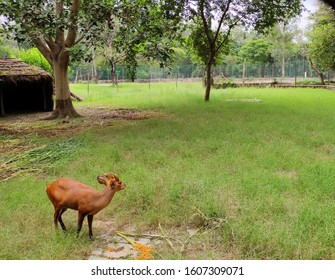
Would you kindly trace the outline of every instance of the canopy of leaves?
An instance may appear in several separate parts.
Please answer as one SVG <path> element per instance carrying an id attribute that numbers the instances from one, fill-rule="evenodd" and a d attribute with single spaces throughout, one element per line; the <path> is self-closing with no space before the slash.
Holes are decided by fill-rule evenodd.
<path id="1" fill-rule="evenodd" d="M 310 42 L 308 45 L 308 55 L 312 60 L 315 66 L 323 70 L 335 69 L 335 24 L 334 20 L 335 12 L 328 7 L 322 6 L 319 11 L 318 11 L 313 15 L 314 23 L 311 30 L 308 35 Z"/>
<path id="2" fill-rule="evenodd" d="M 31 48 L 31 49 L 20 51 L 19 51 L 17 55 L 19 59 L 29 64 L 37 66 L 41 68 L 50 73 L 52 73 L 52 69 L 50 65 L 43 55 L 40 52 L 37 48 Z"/>
<path id="3" fill-rule="evenodd" d="M 52 66 L 52 60 L 56 55 L 62 51 L 71 51 L 74 46 L 81 42 L 86 42 L 82 45 L 90 46 L 93 44 L 103 43 L 99 35 L 102 27 L 105 22 L 110 20 L 112 11 L 114 7 L 112 1 L 98 0 L 55 0 L 51 1 L 47 0 L 24 0 L 18 1 L 0 0 L 0 9 L 5 19 L 3 26 L 6 34 L 20 43 L 24 42 L 37 47 Z M 73 52 L 73 56 L 77 53 L 81 52 Z"/>
<path id="4" fill-rule="evenodd" d="M 4 39 L 0 37 L 0 57 L 10 57 L 11 55 L 11 50 L 9 46 L 4 43 Z"/>
<path id="5" fill-rule="evenodd" d="M 180 39 L 182 25 L 178 24 L 181 20 L 181 13 L 183 6 L 181 2 L 169 0 L 167 1 L 147 0 L 139 1 L 120 1 L 118 4 L 118 11 L 115 15 L 114 20 L 114 26 L 115 30 L 112 44 L 118 53 L 124 53 L 125 61 L 131 64 L 135 64 L 134 60 L 137 54 L 140 54 L 146 58 L 156 60 L 160 62 L 161 66 L 167 65 L 171 58 L 172 50 L 176 45 L 176 40 Z"/>
<path id="6" fill-rule="evenodd" d="M 217 54 L 222 47 L 226 47 L 230 38 L 230 33 L 233 27 L 238 26 L 251 27 L 258 31 L 264 32 L 268 28 L 274 25 L 276 22 L 283 21 L 290 17 L 300 13 L 301 9 L 301 5 L 300 0 L 248 0 L 199 0 L 195 1 L 188 1 L 188 15 L 193 21 L 191 33 L 191 42 L 196 54 L 201 57 L 201 61 L 208 62 L 209 50 L 212 50 L 212 54 Z"/>
<path id="7" fill-rule="evenodd" d="M 91 47 L 113 47 L 112 57 L 116 52 L 122 53 L 124 60 L 130 65 L 136 65 L 135 56 L 139 53 L 145 54 L 146 58 L 152 58 L 161 61 L 162 65 L 167 63 L 171 56 L 174 39 L 178 37 L 180 27 L 179 23 L 184 6 L 183 2 L 168 0 L 163 1 L 159 0 L 82 0 L 24 0 L 18 1 L 0 0 L 0 10 L 7 19 L 3 27 L 19 42 L 28 42 L 32 45 L 37 45 L 39 41 L 43 46 L 47 46 L 49 42 L 55 42 L 61 33 L 68 34 L 76 32 L 75 40 L 66 40 L 65 45 L 71 53 L 71 61 L 84 59 L 87 61 L 91 59 Z M 80 7 L 77 13 L 70 13 L 75 1 Z"/>
<path id="8" fill-rule="evenodd" d="M 198 62 L 204 65 L 206 65 L 209 59 L 210 55 L 210 46 L 208 42 L 208 39 L 203 29 L 202 23 L 198 20 L 195 20 L 195 22 L 191 29 L 189 37 L 187 38 L 186 45 L 191 51 L 191 54 L 193 61 Z M 225 45 L 224 48 L 219 48 L 213 60 L 213 65 L 216 65 L 222 62 L 222 54 L 225 54 L 228 50 L 227 45 Z M 213 30 L 209 29 L 209 34 L 213 39 L 215 35 Z M 217 38 L 221 41 L 223 40 L 221 32 L 219 34 L 220 38 Z"/>
<path id="9" fill-rule="evenodd" d="M 270 50 L 274 58 L 281 57 L 289 58 L 296 54 L 299 50 L 296 44 L 293 43 L 293 39 L 297 36 L 298 30 L 297 26 L 292 19 L 289 23 L 282 22 L 277 24 L 271 28 L 269 32 L 266 37 L 266 38 L 271 44 Z"/>
<path id="10" fill-rule="evenodd" d="M 271 62 L 272 58 L 270 52 L 270 43 L 267 41 L 263 39 L 254 39 L 256 40 L 251 40 L 246 43 L 240 50 L 239 52 L 239 56 L 245 59 L 249 62 L 262 63 Z"/>
<path id="11" fill-rule="evenodd" d="M 70 16 L 70 11 L 73 1 L 69 0 L 58 1 L 36 0 L 26 0 L 14 1 L 2 0 L 0 3 L 0 9 L 2 13 L 8 20 L 4 26 L 11 31 L 16 40 L 19 42 L 30 40 L 34 41 L 42 36 L 46 38 L 52 38 L 56 36 L 57 30 L 65 31 L 72 28 L 76 28 L 81 37 L 87 39 L 93 37 L 97 38 L 97 31 L 100 24 L 105 19 L 109 19 L 112 7 L 110 1 L 84 0 L 80 0 L 80 8 L 78 14 L 75 15 L 78 26 L 74 27 L 73 22 Z M 17 19 L 21 19 L 19 22 Z"/>

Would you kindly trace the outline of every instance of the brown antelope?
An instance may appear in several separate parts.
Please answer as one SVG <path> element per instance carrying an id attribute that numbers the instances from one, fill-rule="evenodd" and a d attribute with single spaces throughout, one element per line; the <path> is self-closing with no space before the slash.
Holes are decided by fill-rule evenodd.
<path id="1" fill-rule="evenodd" d="M 81 229 L 84 218 L 87 216 L 89 231 L 89 236 L 92 240 L 93 235 L 92 228 L 93 216 L 106 207 L 111 201 L 116 192 L 125 188 L 125 184 L 119 180 L 118 176 L 104 173 L 107 180 L 100 176 L 97 177 L 98 182 L 107 186 L 104 190 L 100 192 L 80 182 L 66 178 L 61 178 L 48 185 L 46 189 L 47 196 L 53 205 L 55 210 L 54 215 L 54 223 L 56 228 L 58 228 L 58 220 L 64 232 L 66 231 L 66 227 L 62 220 L 62 214 L 69 208 L 78 211 L 78 218 L 77 237 Z"/>

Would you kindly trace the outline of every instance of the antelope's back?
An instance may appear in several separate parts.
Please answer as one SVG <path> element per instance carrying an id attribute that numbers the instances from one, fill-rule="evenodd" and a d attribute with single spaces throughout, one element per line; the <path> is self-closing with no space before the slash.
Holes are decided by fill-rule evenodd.
<path id="1" fill-rule="evenodd" d="M 77 210 L 79 204 L 81 200 L 86 198 L 88 194 L 96 193 L 97 191 L 86 185 L 80 182 L 71 179 L 65 178 L 60 178 L 48 185 L 46 189 L 46 192 L 49 199 L 55 207 L 60 206 Z"/>

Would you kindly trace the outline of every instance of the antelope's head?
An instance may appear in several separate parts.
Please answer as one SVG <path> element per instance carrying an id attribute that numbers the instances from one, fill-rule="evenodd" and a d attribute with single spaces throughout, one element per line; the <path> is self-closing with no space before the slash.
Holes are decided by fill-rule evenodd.
<path id="1" fill-rule="evenodd" d="M 98 176 L 97 179 L 100 184 L 104 184 L 106 186 L 110 186 L 112 190 L 117 191 L 123 190 L 126 186 L 119 178 L 117 175 L 108 173 L 104 173 L 104 175 L 107 179 L 107 180 L 103 177 L 102 176 Z"/>

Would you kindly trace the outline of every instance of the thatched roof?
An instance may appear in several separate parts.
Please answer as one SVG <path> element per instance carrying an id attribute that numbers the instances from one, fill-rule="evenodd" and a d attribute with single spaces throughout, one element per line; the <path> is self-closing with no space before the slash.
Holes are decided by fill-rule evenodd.
<path id="1" fill-rule="evenodd" d="M 53 78 L 49 73 L 38 67 L 31 65 L 25 63 L 18 59 L 8 58 L 0 58 L 0 82 L 11 82 L 28 81 L 32 81 L 42 79 L 46 79 L 48 80 Z"/>
<path id="2" fill-rule="evenodd" d="M 17 59 L 0 58 L 0 116 L 7 114 L 25 112 L 52 111 L 53 107 L 53 101 L 52 97 L 53 93 L 53 77 L 47 72 L 35 66 L 29 65 Z"/>

